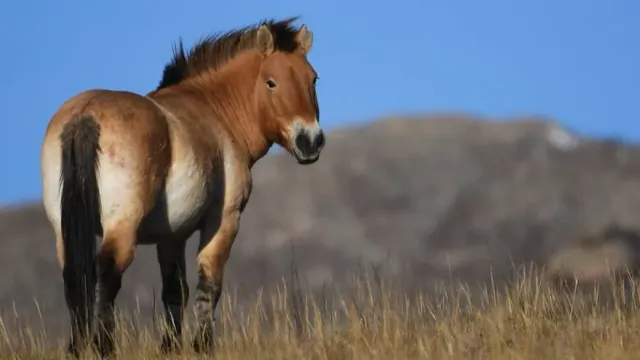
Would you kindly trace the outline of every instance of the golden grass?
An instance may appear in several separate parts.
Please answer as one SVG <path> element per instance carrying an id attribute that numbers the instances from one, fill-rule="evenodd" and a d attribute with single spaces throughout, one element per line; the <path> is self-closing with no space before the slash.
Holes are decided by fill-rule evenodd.
<path id="1" fill-rule="evenodd" d="M 458 289 L 456 297 L 450 289 L 442 288 L 433 295 L 410 294 L 381 282 L 362 281 L 347 295 L 333 293 L 330 299 L 288 293 L 286 287 L 267 296 L 259 296 L 252 306 L 244 308 L 233 303 L 233 296 L 223 296 L 215 359 L 501 359 L 631 359 L 640 357 L 640 303 L 636 283 L 625 289 L 619 286 L 613 293 L 614 302 L 605 307 L 603 294 L 589 296 L 575 292 L 558 292 L 546 286 L 539 276 L 524 270 L 517 282 L 507 287 L 489 287 L 477 296 L 470 296 L 470 290 Z M 47 334 L 26 329 L 18 333 L 3 332 L 0 354 L 2 359 L 63 359 L 66 334 Z M 157 352 L 158 332 L 135 323 L 136 319 L 126 317 L 118 325 L 118 351 L 121 359 L 151 359 L 164 358 Z M 174 359 L 199 358 L 188 348 Z"/>

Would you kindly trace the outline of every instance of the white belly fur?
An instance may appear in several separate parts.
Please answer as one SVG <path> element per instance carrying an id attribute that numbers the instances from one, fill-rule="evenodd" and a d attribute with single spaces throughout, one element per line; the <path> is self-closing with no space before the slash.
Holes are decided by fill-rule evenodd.
<path id="1" fill-rule="evenodd" d="M 197 166 L 193 153 L 187 153 L 184 157 L 173 164 L 168 174 L 164 192 L 160 194 L 155 207 L 148 215 L 142 225 L 141 231 L 146 235 L 169 236 L 176 233 L 187 231 L 191 231 L 204 212 L 208 197 L 207 188 L 207 179 Z"/>

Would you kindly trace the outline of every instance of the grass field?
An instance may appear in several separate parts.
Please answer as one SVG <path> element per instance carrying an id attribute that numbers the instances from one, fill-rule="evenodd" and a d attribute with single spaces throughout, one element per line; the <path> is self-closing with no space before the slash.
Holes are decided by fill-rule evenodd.
<path id="1" fill-rule="evenodd" d="M 518 281 L 507 287 L 489 286 L 478 296 L 473 296 L 463 288 L 455 289 L 444 287 L 429 296 L 406 292 L 380 281 L 361 281 L 349 293 L 340 294 L 328 289 L 325 296 L 312 297 L 300 291 L 288 291 L 286 286 L 270 294 L 261 294 L 252 306 L 241 308 L 233 303 L 233 295 L 225 295 L 221 304 L 216 359 L 549 359 L 637 359 L 640 352 L 640 295 L 639 288 L 634 282 L 616 287 L 585 292 L 569 290 L 561 292 L 550 288 L 533 271 L 522 271 Z M 19 333 L 3 333 L 1 359 L 63 359 L 66 334 L 43 334 L 40 330 L 24 329 Z M 157 351 L 159 332 L 155 329 L 139 325 L 136 318 L 124 317 L 118 325 L 118 359 L 152 359 L 163 358 Z M 199 358 L 188 348 L 175 359 Z"/>

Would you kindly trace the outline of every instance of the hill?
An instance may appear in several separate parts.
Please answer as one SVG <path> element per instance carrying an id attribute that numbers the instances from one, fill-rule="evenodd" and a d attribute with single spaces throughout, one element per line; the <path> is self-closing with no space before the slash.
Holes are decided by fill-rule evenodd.
<path id="1" fill-rule="evenodd" d="M 312 290 L 345 285 L 359 269 L 377 266 L 378 272 L 409 288 L 428 288 L 440 282 L 462 281 L 474 284 L 511 280 L 515 265 L 530 262 L 542 264 L 563 249 L 572 246 L 575 239 L 613 223 L 632 228 L 640 218 L 640 147 L 613 140 L 591 139 L 570 133 L 549 119 L 527 118 L 493 121 L 461 115 L 437 115 L 411 118 L 386 118 L 370 124 L 337 130 L 328 134 L 327 145 L 318 164 L 301 168 L 285 153 L 270 155 L 257 164 L 254 171 L 254 190 L 241 223 L 241 229 L 229 261 L 225 285 L 237 291 L 239 300 L 253 298 L 260 286 L 273 287 L 291 276 L 293 263 L 303 283 Z M 0 262 L 5 275 L 0 277 L 0 303 L 6 311 L 22 313 L 22 321 L 40 323 L 38 311 L 44 312 L 47 326 L 55 328 L 66 323 L 61 277 L 56 262 L 52 234 L 40 204 L 26 204 L 0 210 Z M 118 303 L 147 315 L 159 300 L 160 282 L 154 247 L 142 246 L 126 276 Z M 188 256 L 190 287 L 195 288 L 195 241 L 190 241 Z"/>

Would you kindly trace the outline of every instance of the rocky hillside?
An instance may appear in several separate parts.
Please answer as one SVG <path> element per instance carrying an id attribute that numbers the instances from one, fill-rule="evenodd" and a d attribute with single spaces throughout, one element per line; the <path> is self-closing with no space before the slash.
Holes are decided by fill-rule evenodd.
<path id="1" fill-rule="evenodd" d="M 239 236 L 234 246 L 226 279 L 227 286 L 237 289 L 241 299 L 254 294 L 258 287 L 275 285 L 290 276 L 293 258 L 303 284 L 316 289 L 326 285 L 335 286 L 346 283 L 354 271 L 377 264 L 387 276 L 394 276 L 408 286 L 427 286 L 438 281 L 463 280 L 471 283 L 506 280 L 512 276 L 514 265 L 530 261 L 543 263 L 584 233 L 596 232 L 611 223 L 632 227 L 640 222 L 640 147 L 613 141 L 586 139 L 570 133 L 548 120 L 532 118 L 503 122 L 482 121 L 464 116 L 451 115 L 416 118 L 388 118 L 368 125 L 334 131 L 329 134 L 325 152 L 318 163 L 309 167 L 300 167 L 286 154 L 269 155 L 254 168 L 254 191 L 243 219 Z M 37 321 L 36 298 L 47 322 L 66 321 L 60 271 L 56 264 L 52 233 L 39 203 L 0 210 L 0 261 L 4 274 L 0 279 L 0 305 L 12 312 L 14 307 L 28 321 Z M 119 303 L 128 306 L 134 305 L 147 312 L 158 297 L 160 282 L 154 247 L 144 246 L 126 276 Z M 195 241 L 191 241 L 189 255 L 189 276 L 193 290 L 195 278 Z"/>

